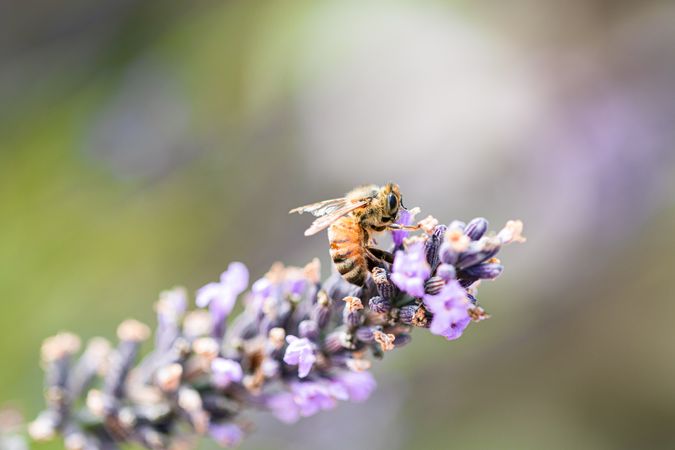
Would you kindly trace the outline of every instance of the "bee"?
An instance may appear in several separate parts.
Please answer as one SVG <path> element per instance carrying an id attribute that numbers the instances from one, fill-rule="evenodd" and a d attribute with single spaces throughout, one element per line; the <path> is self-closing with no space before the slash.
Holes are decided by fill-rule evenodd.
<path id="1" fill-rule="evenodd" d="M 388 252 L 371 246 L 371 233 L 395 229 L 417 230 L 419 226 L 405 226 L 395 223 L 402 204 L 402 199 L 398 185 L 390 182 L 384 186 L 368 185 L 358 187 L 347 193 L 345 197 L 318 202 L 293 209 L 288 213 L 310 213 L 317 218 L 305 232 L 306 237 L 328 228 L 328 237 L 330 245 L 330 255 L 339 273 L 349 282 L 358 286 L 363 286 L 370 271 L 383 261 L 393 263 L 393 256 Z"/>

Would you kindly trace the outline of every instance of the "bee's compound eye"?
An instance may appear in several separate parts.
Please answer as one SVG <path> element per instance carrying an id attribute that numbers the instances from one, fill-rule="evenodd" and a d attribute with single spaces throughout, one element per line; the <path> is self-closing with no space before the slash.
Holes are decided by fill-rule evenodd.
<path id="1" fill-rule="evenodd" d="M 392 193 L 391 192 L 388 196 L 388 206 L 391 211 L 393 211 L 397 208 L 398 204 L 398 202 L 396 196 Z"/>

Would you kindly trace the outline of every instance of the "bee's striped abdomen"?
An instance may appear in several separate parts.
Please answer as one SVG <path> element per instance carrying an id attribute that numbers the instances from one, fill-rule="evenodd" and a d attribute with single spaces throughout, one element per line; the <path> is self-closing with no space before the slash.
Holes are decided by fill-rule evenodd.
<path id="1" fill-rule="evenodd" d="M 346 280 L 355 285 L 362 286 L 366 279 L 368 272 L 364 246 L 366 239 L 365 232 L 355 217 L 348 215 L 334 222 L 328 229 L 328 236 L 330 244 L 330 254 L 335 265 L 338 271 Z"/>

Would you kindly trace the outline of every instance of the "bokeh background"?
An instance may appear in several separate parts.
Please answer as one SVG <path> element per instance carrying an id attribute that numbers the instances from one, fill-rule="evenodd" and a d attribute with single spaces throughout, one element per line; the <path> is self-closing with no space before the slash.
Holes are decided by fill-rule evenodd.
<path id="1" fill-rule="evenodd" d="M 315 2 L 74 0 L 2 1 L 0 8 L 0 404 L 17 406 L 30 418 L 41 408 L 40 340 L 60 330 L 113 337 L 116 324 L 130 315 L 152 323 L 152 304 L 160 290 L 182 283 L 192 291 L 217 277 L 231 260 L 242 260 L 260 277 L 275 259 L 298 265 L 320 254 L 326 277 L 330 268 L 324 237 L 303 238 L 308 219 L 286 215 L 290 207 L 338 195 L 361 183 L 399 182 L 407 203 L 446 221 L 484 215 L 498 230 L 508 218 L 524 219 L 529 243 L 502 252 L 507 269 L 497 282 L 483 284 L 479 297 L 494 319 L 470 328 L 460 341 L 450 342 L 417 331 L 413 343 L 377 365 L 378 391 L 368 404 L 342 406 L 289 427 L 265 415 L 256 418 L 258 429 L 242 449 L 596 449 L 675 448 L 675 41 L 675 3 L 666 1 L 351 1 Z"/>

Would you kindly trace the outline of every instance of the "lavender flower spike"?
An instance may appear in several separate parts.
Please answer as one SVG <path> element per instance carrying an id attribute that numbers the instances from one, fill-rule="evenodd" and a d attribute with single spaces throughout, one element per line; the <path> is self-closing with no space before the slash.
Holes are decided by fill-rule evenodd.
<path id="1" fill-rule="evenodd" d="M 243 311 L 229 322 L 236 301 L 249 284 L 249 274 L 243 263 L 231 263 L 218 282 L 208 284 L 197 291 L 197 310 L 187 311 L 186 291 L 180 288 L 162 293 L 156 305 L 157 319 L 154 348 L 139 362 L 140 344 L 150 336 L 150 327 L 130 319 L 118 328 L 119 343 L 114 346 L 96 340 L 77 358 L 80 340 L 67 332 L 48 339 L 43 347 L 47 409 L 27 428 L 33 440 L 49 440 L 61 434 L 67 449 L 90 450 L 117 450 L 134 444 L 151 450 L 192 449 L 204 434 L 223 447 L 237 446 L 250 428 L 244 416 L 248 410 L 263 409 L 287 424 L 337 406 L 340 401 L 365 402 L 377 385 L 369 370 L 373 360 L 410 342 L 413 327 L 453 340 L 460 337 L 471 321 L 479 322 L 489 317 L 476 298 L 479 281 L 496 278 L 502 271 L 502 263 L 495 257 L 505 243 L 523 241 L 521 221 L 510 221 L 500 233 L 487 233 L 486 219 L 439 224 L 432 216 L 418 223 L 421 229 L 413 236 L 394 234 L 394 262 L 376 261 L 364 288 L 351 285 L 337 273 L 321 283 L 317 259 L 302 268 L 275 263 L 251 288 L 242 305 Z M 398 223 L 410 223 L 413 217 L 402 216 Z"/>
<path id="2" fill-rule="evenodd" d="M 316 359 L 312 345 L 307 338 L 300 338 L 290 335 L 285 338 L 288 344 L 283 360 L 286 364 L 293 365 L 298 365 L 298 375 L 300 378 L 304 378 L 309 374 Z"/>

